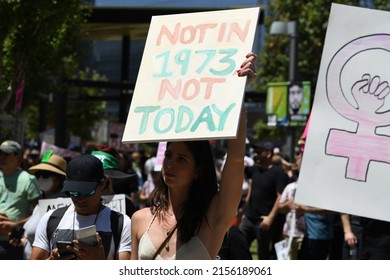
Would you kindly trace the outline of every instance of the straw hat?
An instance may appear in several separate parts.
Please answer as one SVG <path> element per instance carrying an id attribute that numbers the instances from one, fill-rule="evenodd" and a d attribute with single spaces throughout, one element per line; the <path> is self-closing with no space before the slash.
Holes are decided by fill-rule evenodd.
<path id="1" fill-rule="evenodd" d="M 40 163 L 34 166 L 30 167 L 28 171 L 33 174 L 38 171 L 47 171 L 66 176 L 66 172 L 67 164 L 66 160 L 59 156 L 55 154 L 52 153 L 54 152 L 50 150 L 46 152 L 45 152 Z"/>

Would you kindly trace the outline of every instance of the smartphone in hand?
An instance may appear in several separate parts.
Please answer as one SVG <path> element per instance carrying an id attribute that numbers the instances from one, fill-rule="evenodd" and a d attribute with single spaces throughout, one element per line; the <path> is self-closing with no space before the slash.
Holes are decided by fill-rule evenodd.
<path id="1" fill-rule="evenodd" d="M 12 230 L 10 235 L 9 236 L 9 240 L 15 239 L 20 240 L 23 236 L 25 230 L 24 228 L 19 226 L 15 226 Z"/>
<path id="2" fill-rule="evenodd" d="M 74 254 L 74 252 L 67 248 L 68 245 L 73 247 L 74 246 L 73 242 L 69 241 L 57 241 L 57 246 L 60 256 L 63 257 L 72 254 Z"/>

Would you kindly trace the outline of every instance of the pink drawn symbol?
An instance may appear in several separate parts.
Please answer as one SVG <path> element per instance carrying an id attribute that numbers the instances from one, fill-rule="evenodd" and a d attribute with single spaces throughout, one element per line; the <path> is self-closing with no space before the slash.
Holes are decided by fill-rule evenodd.
<path id="1" fill-rule="evenodd" d="M 328 99 L 333 108 L 341 115 L 345 118 L 357 123 L 357 127 L 356 131 L 348 131 L 337 129 L 330 129 L 326 143 L 326 155 L 348 158 L 346 169 L 346 178 L 359 181 L 366 181 L 370 163 L 372 161 L 390 164 L 390 137 L 385 135 L 379 135 L 376 131 L 377 127 L 382 127 L 390 125 L 390 110 L 383 111 L 385 99 L 390 93 L 390 88 L 387 81 L 381 82 L 379 75 L 372 78 L 370 74 L 364 74 L 361 79 L 355 82 L 351 89 L 352 96 L 356 102 L 357 106 L 353 105 L 347 101 L 341 87 L 341 73 L 346 63 L 354 56 L 362 52 L 369 50 L 383 50 L 390 51 L 390 35 L 386 34 L 379 34 L 362 37 L 352 41 L 339 50 L 332 59 L 328 67 L 326 81 L 326 90 Z"/>

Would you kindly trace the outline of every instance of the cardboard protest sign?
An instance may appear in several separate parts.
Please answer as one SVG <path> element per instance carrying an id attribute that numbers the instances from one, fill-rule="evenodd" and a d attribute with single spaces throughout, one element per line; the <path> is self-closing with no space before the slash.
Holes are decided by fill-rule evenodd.
<path id="1" fill-rule="evenodd" d="M 51 150 L 53 151 L 53 153 L 65 158 L 66 157 L 72 158 L 76 156 L 80 155 L 80 153 L 66 149 L 64 149 L 54 145 L 52 145 L 44 141 L 43 141 L 41 146 L 40 155 L 42 156 L 46 151 Z"/>
<path id="2" fill-rule="evenodd" d="M 151 22 L 131 104 L 122 141 L 126 143 L 137 142 L 156 142 L 172 140 L 234 138 L 236 136 L 246 79 L 237 77 L 236 73 L 245 57 L 252 49 L 259 13 L 259 8 L 248 8 L 219 11 L 160 16 L 153 16 Z"/>
<path id="3" fill-rule="evenodd" d="M 296 196 L 296 202 L 307 205 L 382 220 L 390 221 L 390 206 L 388 198 L 390 194 L 390 119 L 390 89 L 389 85 L 390 77 L 389 67 L 390 59 L 390 12 L 333 4 L 331 10 L 314 102 L 310 122 Z"/>
<path id="4" fill-rule="evenodd" d="M 65 197 L 58 197 L 60 198 L 44 199 L 39 200 L 38 204 L 39 208 L 39 212 L 41 216 L 47 212 L 56 209 L 73 204 L 71 198 Z M 113 210 L 122 213 L 124 216 L 126 213 L 126 194 L 117 194 L 115 195 L 106 195 L 102 196 L 102 203 L 106 206 Z"/>
<path id="5" fill-rule="evenodd" d="M 44 199 L 40 199 L 38 202 L 39 211 L 40 215 L 41 216 L 47 212 L 51 210 L 53 210 L 67 206 L 72 204 L 72 202 L 71 198 L 65 197 L 58 197 L 60 198 Z"/>

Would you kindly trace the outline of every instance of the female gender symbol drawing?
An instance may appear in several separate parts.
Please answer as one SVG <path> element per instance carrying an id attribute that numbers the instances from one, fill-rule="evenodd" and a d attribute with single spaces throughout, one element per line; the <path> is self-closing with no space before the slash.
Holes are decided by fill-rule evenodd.
<path id="1" fill-rule="evenodd" d="M 381 50 L 390 51 L 390 34 L 376 34 L 358 38 L 344 45 L 333 57 L 328 67 L 326 75 L 326 89 L 327 97 L 332 107 L 342 116 L 347 119 L 357 123 L 357 127 L 356 131 L 349 131 L 337 129 L 330 129 L 326 142 L 325 153 L 332 156 L 347 158 L 346 173 L 345 177 L 349 179 L 366 182 L 369 166 L 371 161 L 380 162 L 384 164 L 390 164 L 390 137 L 377 134 L 377 127 L 390 126 L 390 110 L 385 111 L 381 110 L 390 91 L 389 83 L 381 80 L 379 76 L 369 73 L 363 74 L 360 80 L 356 81 L 351 88 L 351 92 L 352 96 L 356 102 L 357 106 L 352 105 L 346 98 L 341 87 L 341 74 L 346 64 L 355 56 L 369 50 Z"/>

